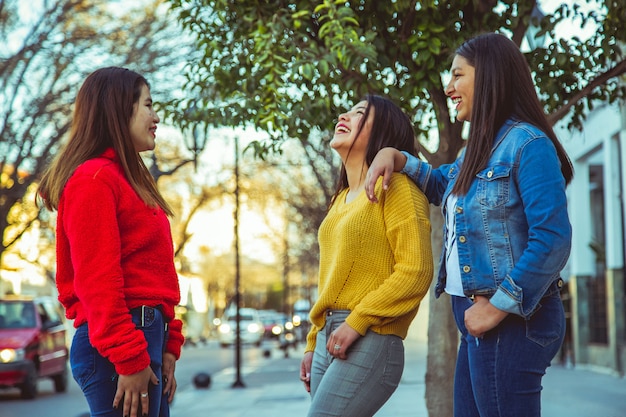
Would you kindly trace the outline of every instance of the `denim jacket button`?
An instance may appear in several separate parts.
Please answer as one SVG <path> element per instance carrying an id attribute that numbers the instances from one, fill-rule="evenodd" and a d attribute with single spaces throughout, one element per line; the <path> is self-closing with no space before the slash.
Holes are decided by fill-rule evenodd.
<path id="1" fill-rule="evenodd" d="M 459 238 L 459 242 L 461 243 L 465 243 L 466 241 L 466 237 L 464 236 L 460 236 Z"/>
<path id="2" fill-rule="evenodd" d="M 464 267 L 463 265 L 463 272 L 467 273 L 470 272 L 471 269 L 470 266 L 465 265 Z"/>

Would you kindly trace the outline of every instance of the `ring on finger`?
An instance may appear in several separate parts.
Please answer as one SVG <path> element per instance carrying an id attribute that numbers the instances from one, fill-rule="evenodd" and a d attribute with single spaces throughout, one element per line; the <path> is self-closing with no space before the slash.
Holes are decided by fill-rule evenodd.
<path id="1" fill-rule="evenodd" d="M 334 346 L 334 350 L 340 350 L 341 348 L 342 347 L 338 344 L 335 344 Z"/>
<path id="2" fill-rule="evenodd" d="M 147 398 L 148 396 L 148 392 L 144 392 L 140 394 L 142 398 Z"/>

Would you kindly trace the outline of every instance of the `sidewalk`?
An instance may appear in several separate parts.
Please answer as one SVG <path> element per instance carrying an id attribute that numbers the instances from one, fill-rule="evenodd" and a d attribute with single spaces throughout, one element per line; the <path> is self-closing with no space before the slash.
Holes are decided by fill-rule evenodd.
<path id="1" fill-rule="evenodd" d="M 199 417 L 213 416 L 228 417 L 289 417 L 306 416 L 310 400 L 297 377 L 299 360 L 290 360 L 286 366 L 293 368 L 294 379 L 284 382 L 263 384 L 259 387 L 231 388 L 234 373 L 232 369 L 212 376 L 212 384 L 210 389 L 190 389 L 177 393 L 172 409 L 172 416 Z M 543 380 L 544 390 L 542 396 L 543 417 L 626 417 L 626 379 L 600 372 L 576 368 L 570 369 L 557 365 L 549 368 Z M 426 342 L 412 337 L 410 333 L 405 342 L 406 352 L 406 361 L 404 375 L 398 388 L 391 398 L 376 415 L 376 417 L 428 417 L 425 401 Z M 272 372 L 272 363 L 285 363 L 283 358 L 273 359 L 256 369 L 242 369 L 243 376 L 255 371 L 264 372 Z"/>

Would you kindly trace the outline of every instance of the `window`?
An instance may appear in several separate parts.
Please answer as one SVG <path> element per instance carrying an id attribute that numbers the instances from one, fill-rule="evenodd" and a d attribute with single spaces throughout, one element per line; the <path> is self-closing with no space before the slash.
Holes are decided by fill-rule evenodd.
<path id="1" fill-rule="evenodd" d="M 589 172 L 591 215 L 592 240 L 589 244 L 596 256 L 595 269 L 595 273 L 590 282 L 589 292 L 590 298 L 590 342 L 604 344 L 608 343 L 608 339 L 606 299 L 606 242 L 605 231 L 604 198 L 603 165 L 589 165 Z"/>

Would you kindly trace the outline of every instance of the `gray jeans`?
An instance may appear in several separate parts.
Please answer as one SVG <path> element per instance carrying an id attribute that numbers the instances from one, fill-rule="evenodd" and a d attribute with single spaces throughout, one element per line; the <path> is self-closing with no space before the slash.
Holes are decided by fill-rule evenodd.
<path id="1" fill-rule="evenodd" d="M 326 341 L 331 332 L 344 322 L 350 311 L 334 310 L 331 314 L 327 314 L 325 327 L 318 331 L 311 371 L 311 405 L 307 417 L 364 417 L 373 416 L 384 404 L 397 388 L 402 375 L 404 364 L 404 348 L 402 339 L 394 335 L 382 335 L 369 331 L 348 349 L 346 360 L 336 359 L 326 351 Z"/>

